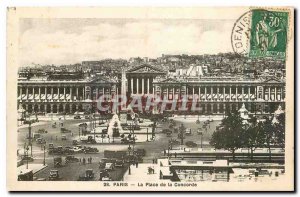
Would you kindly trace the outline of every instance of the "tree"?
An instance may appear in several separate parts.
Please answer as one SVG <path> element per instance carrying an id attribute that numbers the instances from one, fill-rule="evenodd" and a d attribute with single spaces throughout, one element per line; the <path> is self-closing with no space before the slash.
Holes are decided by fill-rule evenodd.
<path id="1" fill-rule="evenodd" d="M 233 160 L 235 160 L 235 150 L 236 150 L 242 147 L 242 136 L 244 132 L 243 131 L 244 127 L 243 126 L 243 120 L 240 116 L 238 112 L 233 112 L 235 113 L 229 113 L 228 116 L 223 119 L 221 125 L 220 129 L 214 132 L 211 139 L 210 144 L 216 148 L 217 149 L 224 148 L 222 149 L 228 150 L 232 152 Z"/>
<path id="2" fill-rule="evenodd" d="M 263 134 L 264 146 L 268 148 L 269 150 L 269 160 L 271 160 L 272 155 L 271 151 L 271 147 L 275 144 L 274 127 L 274 126 L 272 122 L 269 118 L 266 118 L 266 120 L 263 124 L 263 129 L 262 127 Z"/>
<path id="3" fill-rule="evenodd" d="M 285 146 L 285 114 L 283 113 L 281 114 L 279 114 L 277 118 L 277 122 L 275 123 L 274 124 L 274 132 L 276 144 L 277 145 L 281 148 L 284 148 Z"/>
<path id="4" fill-rule="evenodd" d="M 263 146 L 264 141 L 263 136 L 264 132 L 263 131 L 263 125 L 260 121 L 260 123 L 258 123 L 255 121 L 253 121 L 249 126 L 242 130 L 243 134 L 242 135 L 242 145 L 250 150 L 250 154 L 251 162 L 253 159 L 253 153 L 256 148 Z"/>

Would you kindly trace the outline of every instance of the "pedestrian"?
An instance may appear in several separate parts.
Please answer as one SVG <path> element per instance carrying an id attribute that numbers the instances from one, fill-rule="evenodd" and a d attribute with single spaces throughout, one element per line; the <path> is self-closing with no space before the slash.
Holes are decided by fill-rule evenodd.
<path id="1" fill-rule="evenodd" d="M 155 159 L 153 157 L 153 165 L 155 163 Z"/>
<path id="2" fill-rule="evenodd" d="M 92 157 L 90 157 L 90 163 L 92 163 Z"/>
<path id="3" fill-rule="evenodd" d="M 79 161 L 81 165 L 81 158 L 79 158 Z"/>
<path id="4" fill-rule="evenodd" d="M 164 148 L 164 157 L 166 154 L 166 150 Z"/>
<path id="5" fill-rule="evenodd" d="M 138 160 L 136 163 L 136 168 L 138 168 Z"/>
<path id="6" fill-rule="evenodd" d="M 72 138 L 73 137 L 73 133 L 71 133 Z"/>
<path id="7" fill-rule="evenodd" d="M 83 165 L 85 165 L 86 161 L 84 157 L 83 160 Z"/>

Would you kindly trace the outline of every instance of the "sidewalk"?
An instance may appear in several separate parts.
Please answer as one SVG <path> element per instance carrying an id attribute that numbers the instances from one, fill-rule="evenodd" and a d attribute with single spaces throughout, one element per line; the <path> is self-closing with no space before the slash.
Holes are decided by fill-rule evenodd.
<path id="1" fill-rule="evenodd" d="M 130 181 L 140 181 L 147 182 L 147 181 L 151 182 L 155 182 L 160 180 L 159 177 L 159 169 L 157 164 L 146 163 L 142 163 L 138 164 L 138 168 L 137 169 L 135 164 L 130 166 L 131 172 L 130 176 L 128 168 L 124 175 L 124 180 L 125 182 Z M 154 174 L 149 174 L 148 171 L 148 167 L 150 167 L 154 169 Z"/>
<path id="2" fill-rule="evenodd" d="M 19 173 L 23 171 L 24 173 L 24 171 L 33 170 L 33 174 L 35 174 L 40 171 L 49 166 L 47 165 L 44 166 L 43 164 L 28 164 L 28 170 L 26 169 L 27 165 L 25 164 L 23 165 L 22 165 L 17 168 L 17 172 Z"/>

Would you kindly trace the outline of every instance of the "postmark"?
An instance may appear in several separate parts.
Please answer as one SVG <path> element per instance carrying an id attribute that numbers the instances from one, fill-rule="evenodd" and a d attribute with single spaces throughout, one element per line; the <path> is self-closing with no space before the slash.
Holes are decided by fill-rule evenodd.
<path id="1" fill-rule="evenodd" d="M 247 11 L 249 12 L 244 13 L 235 23 L 232 30 L 231 39 L 231 44 L 234 52 L 238 54 L 248 54 L 249 50 L 249 45 L 251 18 L 251 11 Z"/>

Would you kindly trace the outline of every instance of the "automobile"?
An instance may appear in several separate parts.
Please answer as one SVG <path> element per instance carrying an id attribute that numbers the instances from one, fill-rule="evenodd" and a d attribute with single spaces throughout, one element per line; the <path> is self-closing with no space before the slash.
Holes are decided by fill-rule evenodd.
<path id="1" fill-rule="evenodd" d="M 76 140 L 73 140 L 72 143 L 72 145 L 78 145 L 80 143 Z"/>
<path id="2" fill-rule="evenodd" d="M 76 146 L 71 149 L 75 152 L 73 153 L 82 153 L 83 151 L 84 150 L 80 147 Z"/>
<path id="3" fill-rule="evenodd" d="M 67 140 L 67 139 L 66 135 L 62 135 L 61 138 L 61 140 Z"/>
<path id="4" fill-rule="evenodd" d="M 90 116 L 89 115 L 85 115 L 85 119 L 90 119 Z"/>
<path id="5" fill-rule="evenodd" d="M 114 170 L 114 166 L 115 167 L 113 163 L 107 163 L 106 162 L 105 167 L 104 169 L 110 171 Z"/>
<path id="6" fill-rule="evenodd" d="M 187 135 L 191 135 L 192 133 L 191 129 L 187 128 L 185 131 L 186 136 Z"/>
<path id="7" fill-rule="evenodd" d="M 33 138 L 36 139 L 41 138 L 43 136 L 39 133 L 35 133 L 34 135 L 33 133 Z"/>
<path id="8" fill-rule="evenodd" d="M 197 147 L 197 144 L 192 141 L 188 141 L 184 144 L 188 147 L 192 147 L 190 148 Z"/>
<path id="9" fill-rule="evenodd" d="M 115 165 L 115 167 L 124 167 L 124 161 L 122 160 L 116 160 Z"/>
<path id="10" fill-rule="evenodd" d="M 99 180 L 102 181 L 110 181 L 113 179 L 111 179 L 107 170 L 100 170 L 100 176 Z"/>
<path id="11" fill-rule="evenodd" d="M 81 119 L 80 115 L 76 115 L 75 114 L 74 119 Z"/>
<path id="12" fill-rule="evenodd" d="M 83 150 L 83 152 L 86 154 L 93 153 L 97 153 L 100 151 L 96 148 L 88 147 L 85 147 Z"/>
<path id="13" fill-rule="evenodd" d="M 79 176 L 78 182 L 79 181 L 88 181 L 93 180 L 95 176 L 94 175 L 93 169 L 86 169 L 85 174 L 83 176 Z"/>
<path id="14" fill-rule="evenodd" d="M 27 161 L 31 162 L 34 161 L 33 157 L 32 157 L 28 155 L 21 155 L 21 160 L 23 161 Z"/>
<path id="15" fill-rule="evenodd" d="M 108 130 L 106 129 L 102 129 L 102 134 L 107 134 Z"/>
<path id="16" fill-rule="evenodd" d="M 202 129 L 198 128 L 197 133 L 198 135 L 202 135 L 203 133 Z"/>
<path id="17" fill-rule="evenodd" d="M 60 179 L 59 173 L 58 170 L 50 170 L 49 177 L 49 181 L 55 181 Z"/>
<path id="18" fill-rule="evenodd" d="M 79 162 L 79 159 L 72 155 L 67 155 L 65 159 L 65 162 L 66 164 L 70 163 L 74 163 Z"/>
<path id="19" fill-rule="evenodd" d="M 63 150 L 63 154 L 69 154 L 70 155 L 75 153 L 71 147 L 65 147 Z"/>
<path id="20" fill-rule="evenodd" d="M 36 140 L 37 144 L 46 144 L 46 140 L 43 138 L 37 138 Z"/>
<path id="21" fill-rule="evenodd" d="M 36 133 L 41 134 L 49 133 L 48 132 L 48 131 L 44 129 L 38 129 L 40 130 L 36 131 Z"/>
<path id="22" fill-rule="evenodd" d="M 52 128 L 56 128 L 57 127 L 56 123 L 53 123 L 52 126 Z"/>
<path id="23" fill-rule="evenodd" d="M 57 167 L 62 167 L 62 157 L 55 157 L 54 160 L 54 165 L 55 169 Z"/>
<path id="24" fill-rule="evenodd" d="M 71 130 L 67 129 L 63 127 L 61 129 L 61 133 L 71 133 Z"/>
<path id="25" fill-rule="evenodd" d="M 139 156 L 140 156 L 144 157 L 146 154 L 146 150 L 144 149 L 137 149 L 134 151 L 136 155 L 137 154 Z"/>
<path id="26" fill-rule="evenodd" d="M 54 148 L 54 144 L 53 143 L 49 143 L 48 147 L 50 148 L 48 149 L 53 149 Z"/>

